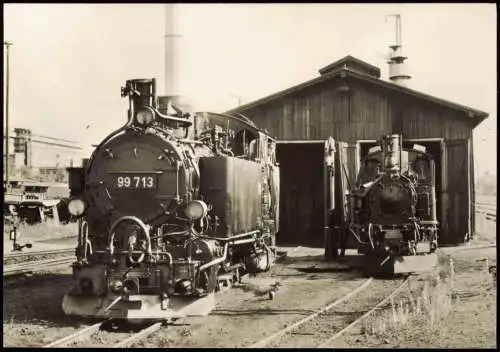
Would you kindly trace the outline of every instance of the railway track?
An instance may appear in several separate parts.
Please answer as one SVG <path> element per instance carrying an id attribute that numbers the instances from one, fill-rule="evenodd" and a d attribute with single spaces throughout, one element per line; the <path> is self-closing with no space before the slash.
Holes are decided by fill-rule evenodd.
<path id="1" fill-rule="evenodd" d="M 66 248 L 54 250 L 34 251 L 30 252 L 24 252 L 8 253 L 4 254 L 4 261 L 12 259 L 21 259 L 25 257 L 47 256 L 51 255 L 70 254 L 75 252 L 75 247 L 69 247 L 67 248 Z"/>
<path id="2" fill-rule="evenodd" d="M 490 202 L 476 202 L 475 207 L 475 212 L 482 215 L 488 220 L 496 222 L 496 203 Z"/>
<path id="3" fill-rule="evenodd" d="M 165 322 L 159 322 L 151 323 L 138 331 L 131 332 L 123 331 L 111 331 L 105 326 L 113 323 L 111 319 L 107 319 L 86 327 L 70 335 L 66 336 L 44 346 L 44 348 L 63 347 L 102 347 L 125 348 L 130 347 L 148 336 L 156 332 L 163 326 Z M 286 251 L 277 252 L 276 262 L 283 260 L 291 253 L 301 248 L 300 246 Z"/>
<path id="4" fill-rule="evenodd" d="M 47 345 L 43 346 L 44 348 L 63 347 L 83 347 L 89 345 L 93 347 L 102 347 L 125 348 L 129 347 L 133 344 L 155 332 L 163 326 L 164 322 L 159 322 L 151 323 L 138 331 L 130 332 L 118 331 L 107 331 L 107 326 L 114 323 L 110 320 L 105 320 L 82 329 L 72 334 L 59 339 Z M 97 336 L 100 334 L 104 336 Z M 94 340 L 91 339 L 95 336 Z"/>
<path id="5" fill-rule="evenodd" d="M 75 261 L 75 256 L 74 255 L 70 256 L 66 256 L 61 258 L 57 258 L 42 260 L 25 262 L 16 264 L 8 265 L 4 266 L 3 271 L 3 277 L 7 277 L 29 273 L 37 271 L 43 270 L 49 267 L 55 267 L 70 264 Z"/>
<path id="6" fill-rule="evenodd" d="M 495 248 L 496 246 L 496 244 L 489 244 L 485 245 L 481 245 L 469 246 L 458 248 L 456 250 L 457 252 L 462 251 L 474 250 L 481 249 Z"/>
<path id="7" fill-rule="evenodd" d="M 311 347 L 310 344 L 320 348 L 329 346 L 335 340 L 382 306 L 399 292 L 409 282 L 409 277 L 403 280 L 390 281 L 388 289 L 384 288 L 385 298 L 379 302 L 373 302 L 373 296 L 370 300 L 370 294 L 375 290 L 367 290 L 367 288 L 380 283 L 372 278 L 367 279 L 364 283 L 343 297 L 316 312 L 285 328 L 269 336 L 250 346 L 250 348 L 259 348 L 268 347 L 272 348 L 287 347 Z M 363 299 L 350 299 L 364 292 Z M 333 313 L 329 312 L 336 307 L 343 308 Z M 360 309 L 365 311 L 363 315 L 356 314 Z M 357 315 L 353 320 L 352 315 Z"/>
<path id="8" fill-rule="evenodd" d="M 410 279 L 410 277 L 408 277 L 387 296 L 383 300 L 378 303 L 372 308 L 365 313 L 363 315 L 352 322 L 347 326 L 325 341 L 318 346 L 318 348 L 329 348 L 334 341 L 345 333 L 370 315 L 374 313 L 378 309 L 379 309 L 388 302 L 399 293 L 402 288 L 406 286 Z"/>

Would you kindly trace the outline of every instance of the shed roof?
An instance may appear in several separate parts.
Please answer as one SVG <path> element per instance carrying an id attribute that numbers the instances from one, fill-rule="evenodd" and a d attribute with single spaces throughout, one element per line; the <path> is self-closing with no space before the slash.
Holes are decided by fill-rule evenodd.
<path id="1" fill-rule="evenodd" d="M 356 72 L 367 74 L 376 78 L 380 78 L 381 72 L 379 68 L 359 59 L 356 58 L 350 55 L 348 55 L 343 58 L 332 63 L 318 70 L 321 75 L 326 74 L 342 67 L 347 68 L 353 71 L 358 71 Z"/>
<path id="2" fill-rule="evenodd" d="M 354 62 L 356 61 L 374 67 L 359 60 L 351 56 L 348 56 L 336 62 L 321 69 L 322 75 L 313 79 L 294 86 L 273 94 L 243 105 L 225 112 L 228 113 L 235 113 L 244 111 L 270 102 L 305 89 L 314 85 L 339 77 L 350 77 L 370 83 L 383 88 L 403 93 L 424 100 L 436 103 L 436 104 L 466 113 L 468 117 L 474 121 L 474 127 L 490 115 L 483 111 L 475 109 L 426 94 L 394 83 L 382 80 L 370 74 L 361 73 L 357 70 L 351 68 L 347 65 L 341 65 L 345 62 Z"/>

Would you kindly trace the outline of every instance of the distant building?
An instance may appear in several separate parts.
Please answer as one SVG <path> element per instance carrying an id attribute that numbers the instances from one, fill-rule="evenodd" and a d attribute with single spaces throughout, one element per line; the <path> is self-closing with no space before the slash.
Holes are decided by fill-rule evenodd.
<path id="1" fill-rule="evenodd" d="M 65 168 L 74 165 L 74 161 L 79 159 L 79 154 L 81 149 L 75 142 L 63 139 L 32 134 L 31 130 L 22 128 L 15 128 L 12 135 L 9 136 L 9 148 L 11 152 L 9 166 L 9 177 L 17 177 L 27 179 L 46 179 L 52 181 L 65 182 L 67 177 Z M 4 180 L 5 178 L 5 161 L 6 157 L 4 154 Z M 6 150 L 6 138 L 4 138 L 4 150 Z"/>
<path id="2" fill-rule="evenodd" d="M 68 181 L 68 176 L 65 167 L 39 167 L 38 170 L 40 179 L 45 179 L 50 181 L 63 183 Z"/>

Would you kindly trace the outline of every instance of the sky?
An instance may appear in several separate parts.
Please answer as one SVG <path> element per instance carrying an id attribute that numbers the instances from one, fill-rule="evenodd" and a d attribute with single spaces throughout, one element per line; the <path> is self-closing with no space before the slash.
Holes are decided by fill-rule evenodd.
<path id="1" fill-rule="evenodd" d="M 416 90 L 487 112 L 491 116 L 474 130 L 474 145 L 477 174 L 496 173 L 497 73 L 496 6 L 492 4 L 220 4 L 175 4 L 175 31 L 183 37 L 178 41 L 177 64 L 178 91 L 195 111 L 224 111 L 236 106 L 239 99 L 244 104 L 318 76 L 319 69 L 349 54 L 382 68 L 382 79 L 387 79 L 388 69 L 385 58 L 394 37 L 394 23 L 392 19 L 385 20 L 385 15 L 399 13 L 402 17 L 402 40 L 412 78 L 408 86 Z M 34 133 L 79 141 L 84 148 L 82 157 L 105 136 L 126 122 L 127 100 L 120 97 L 120 88 L 128 78 L 157 78 L 159 93 L 165 92 L 165 4 L 4 4 L 4 39 L 14 43 L 10 51 L 10 126 L 30 128 Z"/>

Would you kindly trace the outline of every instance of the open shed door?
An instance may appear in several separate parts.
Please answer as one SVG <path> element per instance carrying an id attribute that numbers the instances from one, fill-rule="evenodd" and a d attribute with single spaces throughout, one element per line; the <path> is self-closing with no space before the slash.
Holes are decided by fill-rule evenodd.
<path id="1" fill-rule="evenodd" d="M 355 154 L 349 152 L 353 150 L 349 143 L 340 141 L 336 143 L 334 159 L 334 166 L 332 169 L 334 173 L 330 181 L 332 182 L 331 191 L 331 195 L 335 206 L 330 209 L 329 216 L 329 231 L 328 236 L 325 231 L 325 258 L 331 259 L 342 253 L 346 245 L 346 227 L 349 217 L 349 206 L 347 193 L 351 186 L 351 182 L 350 177 L 353 172 L 349 173 L 349 153 L 354 161 Z"/>
<path id="2" fill-rule="evenodd" d="M 335 141 L 331 136 L 324 144 L 324 204 L 325 202 L 324 211 L 324 241 L 325 255 L 327 258 L 331 256 L 331 251 L 336 249 L 332 245 L 332 234 L 335 234 L 336 229 L 334 228 L 335 224 L 331 221 L 335 219 L 335 214 L 342 205 L 338 200 L 335 180 L 336 160 L 336 152 Z"/>
<path id="3" fill-rule="evenodd" d="M 446 244 L 454 244 L 463 242 L 465 238 L 471 234 L 471 206 L 470 202 L 471 190 L 470 174 L 471 172 L 469 143 L 469 139 L 460 139 L 458 140 L 446 141 L 445 173 L 442 197 L 443 220 L 440 224 L 441 229 L 440 234 L 440 242 Z"/>
<path id="4" fill-rule="evenodd" d="M 277 141 L 277 158 L 280 168 L 280 229 L 277 239 L 278 244 L 296 244 L 323 247 L 325 243 L 325 239 L 329 237 L 330 213 L 336 207 L 335 188 L 335 141 L 330 138 L 326 140 L 309 140 Z"/>
<path id="5" fill-rule="evenodd" d="M 342 205 L 342 212 L 339 213 L 335 223 L 339 226 L 339 235 L 340 245 L 344 248 L 356 248 L 357 244 L 352 237 L 348 235 L 347 226 L 350 220 L 350 212 L 349 195 L 353 187 L 355 187 L 360 166 L 360 160 L 362 157 L 360 154 L 360 148 L 358 142 L 342 142 L 338 141 L 338 156 L 337 161 L 339 165 L 337 175 L 340 190 L 337 195 Z"/>

